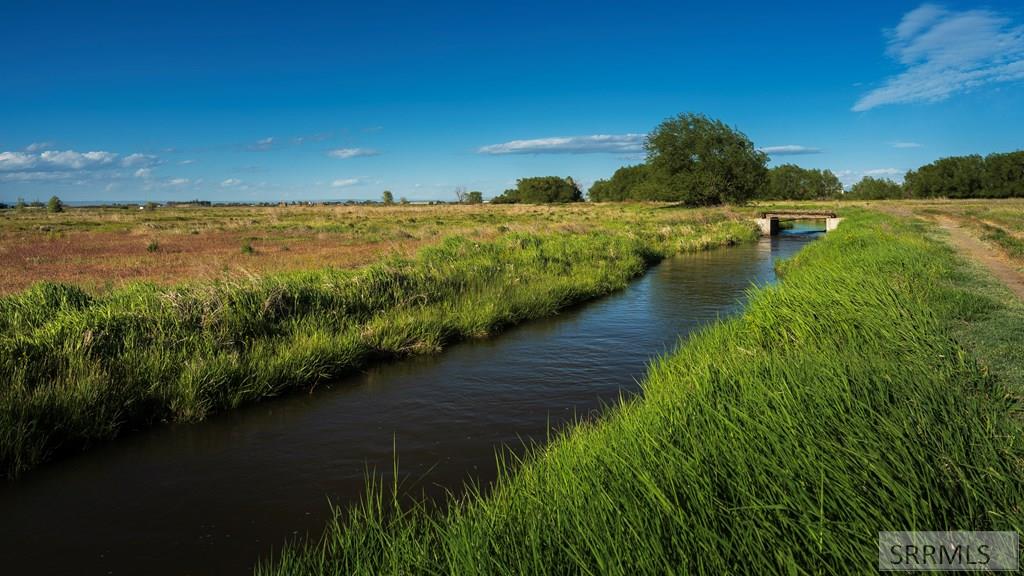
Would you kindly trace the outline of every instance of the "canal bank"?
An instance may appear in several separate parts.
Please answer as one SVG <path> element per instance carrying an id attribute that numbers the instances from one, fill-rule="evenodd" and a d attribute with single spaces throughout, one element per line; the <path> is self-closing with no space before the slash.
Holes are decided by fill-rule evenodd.
<path id="1" fill-rule="evenodd" d="M 5 511 L 1 544 L 8 568 L 40 574 L 138 573 L 142 566 L 147 574 L 240 573 L 291 537 L 319 533 L 329 516 L 328 500 L 344 508 L 362 496 L 368 470 L 377 471 L 388 483 L 396 446 L 401 484 L 407 492 L 435 494 L 458 489 L 470 477 L 486 482 L 496 476 L 495 453 L 503 446 L 522 447 L 525 442 L 545 440 L 549 430 L 637 391 L 649 360 L 673 347 L 678 338 L 740 309 L 748 287 L 774 280 L 773 260 L 797 253 L 814 235 L 788 234 L 755 243 L 664 260 L 625 290 L 545 320 L 528 323 L 494 339 L 460 344 L 438 356 L 416 358 L 374 368 L 310 395 L 293 396 L 231 412 L 202 423 L 168 427 L 132 436 L 79 457 L 48 465 L 0 488 L 0 508 Z"/>

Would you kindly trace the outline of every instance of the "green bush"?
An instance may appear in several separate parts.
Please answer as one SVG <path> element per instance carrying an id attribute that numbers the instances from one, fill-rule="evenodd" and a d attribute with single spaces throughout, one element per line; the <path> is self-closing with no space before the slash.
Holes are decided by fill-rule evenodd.
<path id="1" fill-rule="evenodd" d="M 47 204 L 47 210 L 52 213 L 59 213 L 64 211 L 64 205 L 60 198 L 56 196 L 52 196 L 49 200 Z"/>

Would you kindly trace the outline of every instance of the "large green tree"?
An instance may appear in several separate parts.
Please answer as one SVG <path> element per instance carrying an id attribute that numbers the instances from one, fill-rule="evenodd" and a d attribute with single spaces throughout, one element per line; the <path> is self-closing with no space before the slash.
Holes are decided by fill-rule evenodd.
<path id="1" fill-rule="evenodd" d="M 742 203 L 756 196 L 766 183 L 768 155 L 757 150 L 746 135 L 718 120 L 713 120 L 699 114 L 684 113 L 664 121 L 651 132 L 646 141 L 647 158 L 650 174 L 636 194 L 651 199 L 680 201 L 692 205 L 705 205 L 729 202 Z"/>

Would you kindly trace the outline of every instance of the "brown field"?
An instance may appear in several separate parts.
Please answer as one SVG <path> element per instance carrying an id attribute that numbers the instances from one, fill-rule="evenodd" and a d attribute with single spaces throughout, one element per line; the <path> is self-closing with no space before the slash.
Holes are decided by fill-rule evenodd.
<path id="1" fill-rule="evenodd" d="M 599 227 L 625 227 L 638 219 L 717 219 L 732 213 L 728 208 L 679 211 L 656 205 L 580 205 L 565 206 L 451 205 L 231 207 L 164 207 L 142 211 L 135 207 L 69 208 L 55 215 L 38 208 L 0 210 L 0 294 L 19 291 L 38 281 L 70 282 L 101 292 L 130 281 L 149 281 L 163 284 L 220 279 L 323 267 L 354 267 L 392 255 L 410 255 L 421 247 L 455 234 L 485 239 L 507 231 L 583 230 Z"/>

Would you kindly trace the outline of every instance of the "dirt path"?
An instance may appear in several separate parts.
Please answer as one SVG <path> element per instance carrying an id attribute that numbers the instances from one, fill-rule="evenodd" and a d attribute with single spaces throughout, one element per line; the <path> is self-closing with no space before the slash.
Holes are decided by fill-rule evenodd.
<path id="1" fill-rule="evenodd" d="M 915 214 L 905 206 L 877 206 L 882 211 L 903 218 L 924 218 L 937 224 L 949 234 L 949 242 L 959 253 L 983 266 L 1014 293 L 1020 299 L 1024 300 L 1024 274 L 1019 271 L 1011 264 L 993 247 L 988 245 L 973 235 L 953 219 L 944 216 L 929 218 Z"/>
<path id="2" fill-rule="evenodd" d="M 1024 275 L 1016 269 L 992 247 L 975 237 L 953 220 L 948 218 L 939 218 L 934 221 L 948 232 L 951 244 L 962 254 L 986 267 L 994 276 L 1006 285 L 1019 298 L 1024 299 Z"/>

